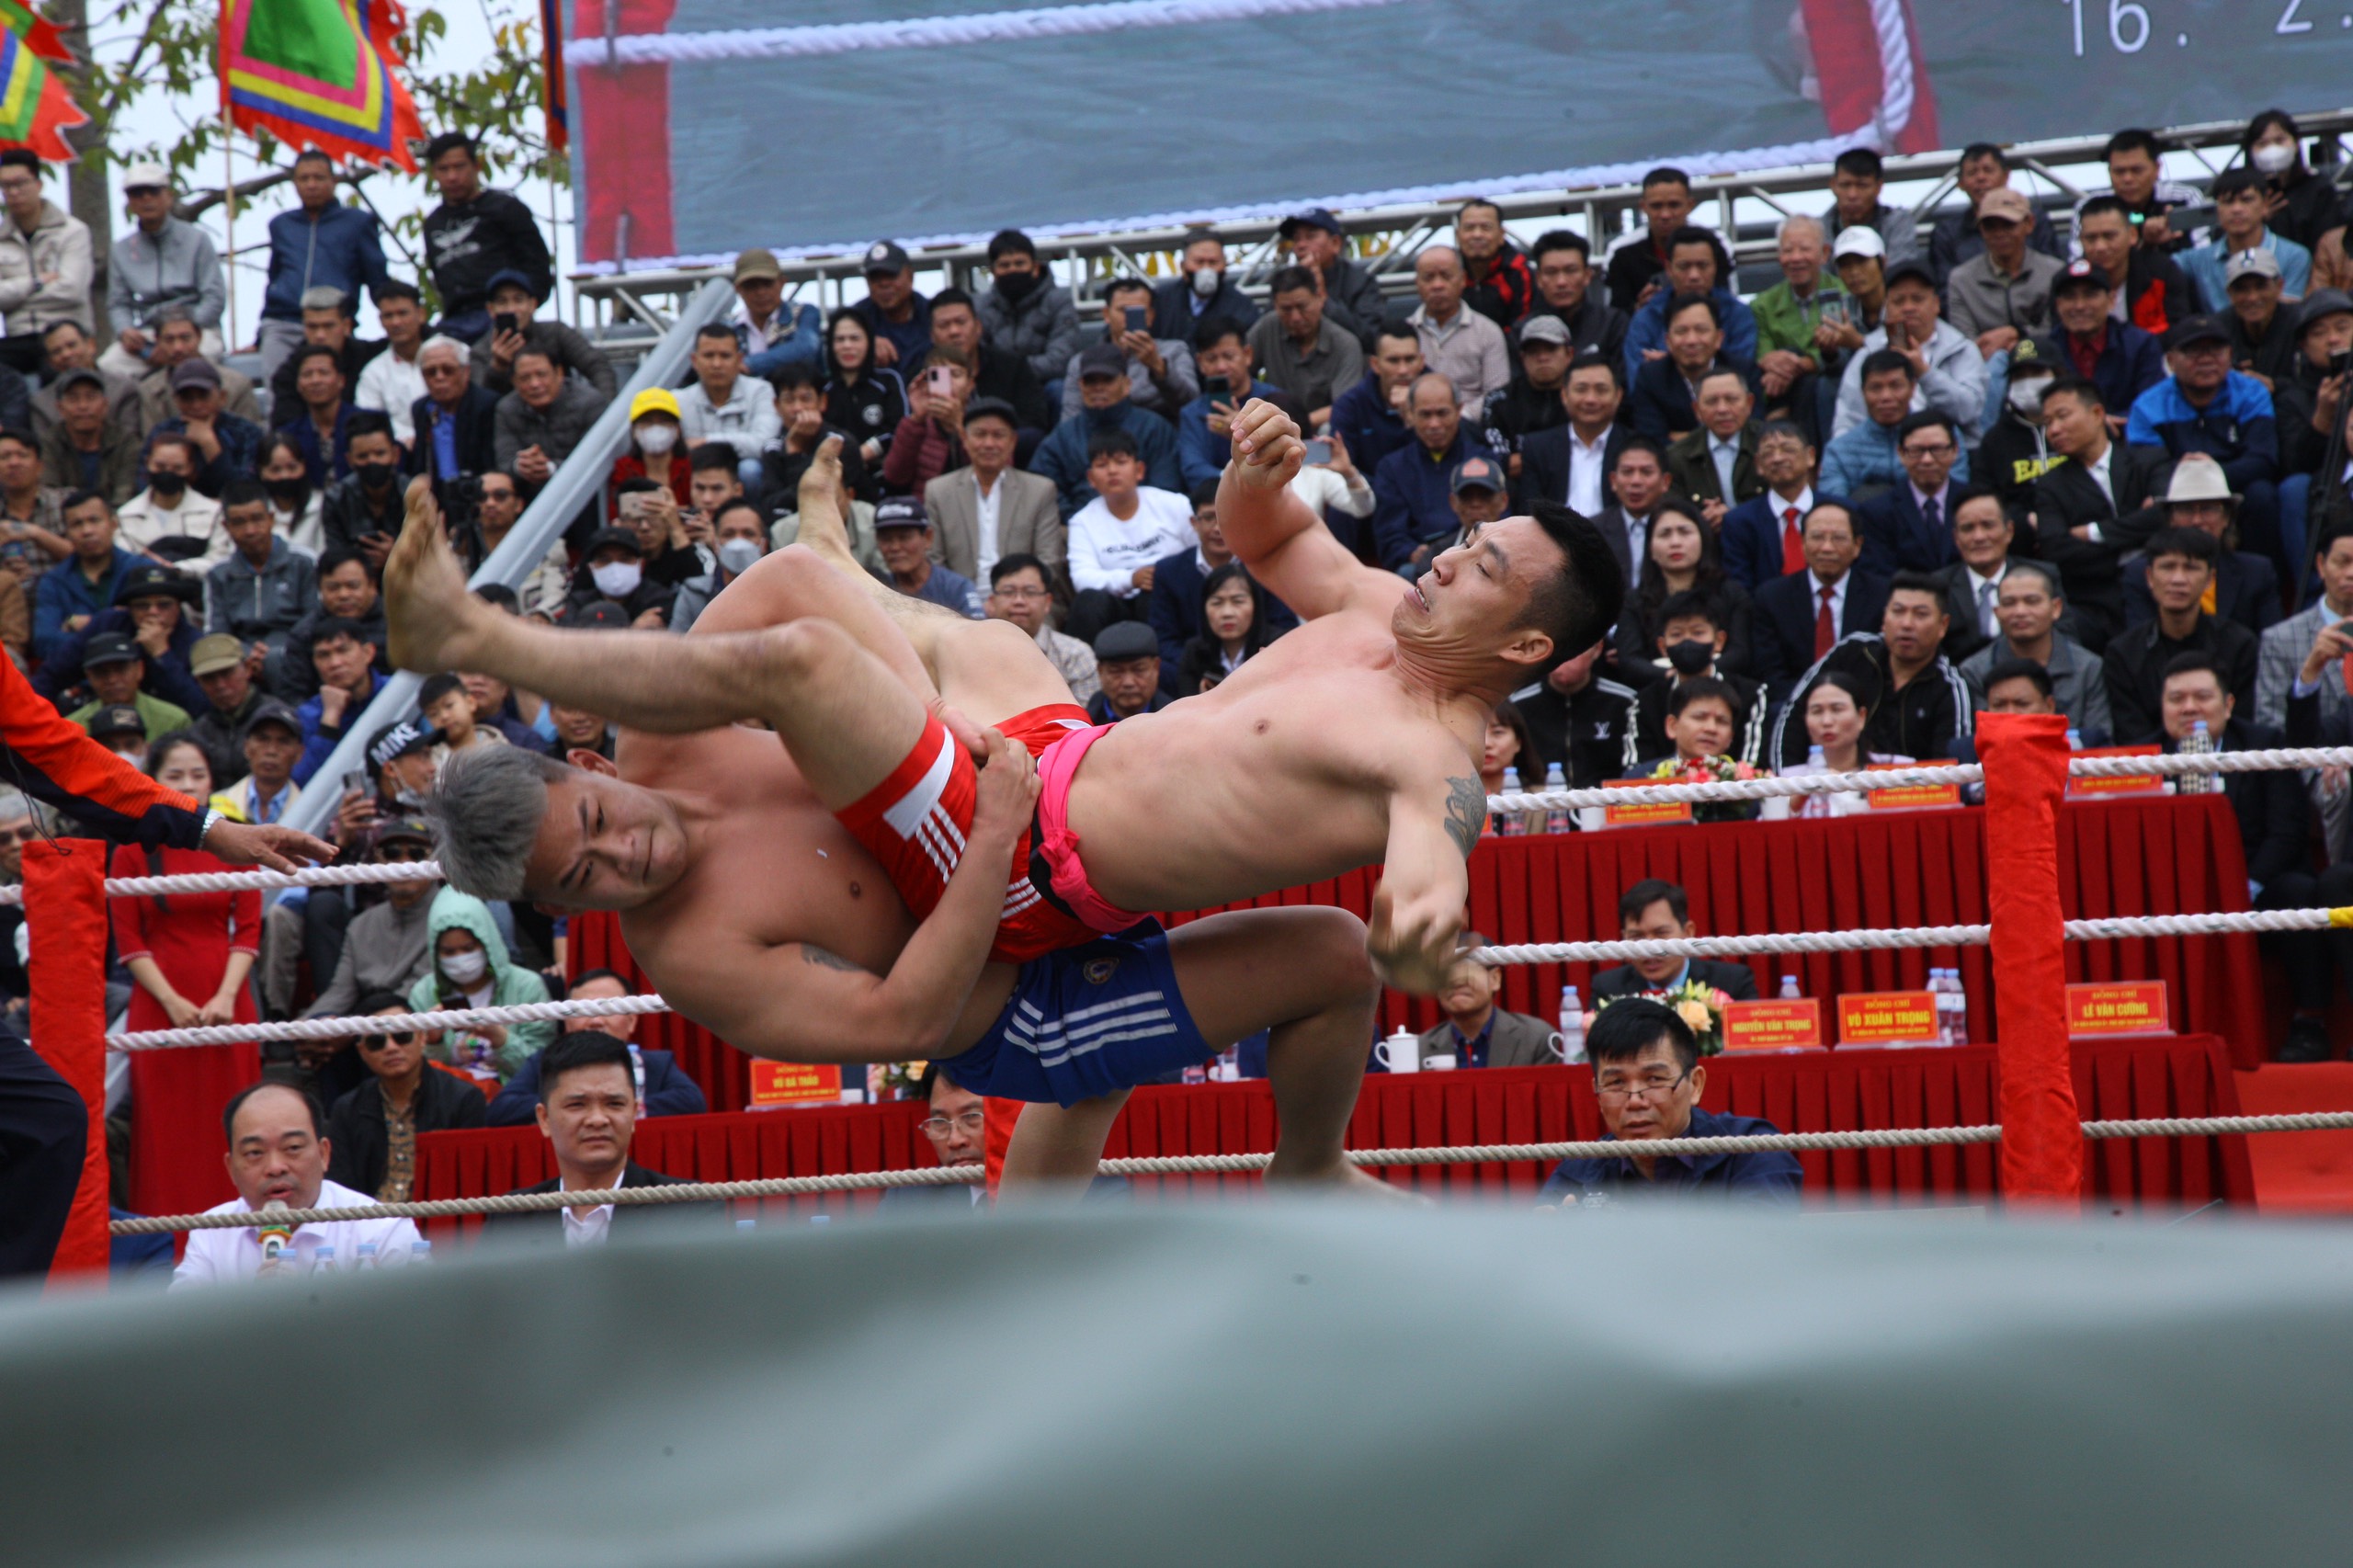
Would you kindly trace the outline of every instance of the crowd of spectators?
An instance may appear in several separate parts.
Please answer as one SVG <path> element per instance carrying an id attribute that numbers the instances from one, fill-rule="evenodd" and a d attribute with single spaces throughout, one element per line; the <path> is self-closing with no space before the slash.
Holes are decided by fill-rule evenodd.
<path id="1" fill-rule="evenodd" d="M 1329 210 L 1299 211 L 1250 288 L 1216 232 L 1186 235 L 1173 277 L 1107 276 L 1075 298 L 1018 230 L 997 233 L 972 286 L 918 291 L 913 257 L 887 238 L 861 254 L 866 297 L 827 315 L 800 299 L 767 250 L 735 258 L 733 312 L 698 333 L 683 383 L 636 394 L 618 456 L 578 450 L 621 383 L 597 343 L 547 313 L 553 264 L 539 225 L 457 132 L 432 141 L 423 277 L 396 277 L 372 210 L 338 200 L 336 166 L 308 152 L 292 167 L 296 204 L 269 223 L 269 280 L 254 352 L 231 365 L 221 258 L 153 164 L 124 171 L 131 226 L 111 247 L 100 296 L 87 232 L 47 195 L 37 158 L 0 153 L 0 645 L 92 736 L 248 820 L 275 822 L 307 790 L 337 790 L 332 833 L 347 858 L 392 861 L 428 853 L 415 812 L 449 755 L 480 745 L 612 754 L 610 725 L 472 673 L 427 684 L 420 719 L 371 729 L 360 769 L 317 778 L 388 676 L 379 577 L 414 476 L 430 481 L 460 554 L 481 562 L 566 462 L 597 460 L 603 494 L 499 605 L 574 626 L 688 629 L 717 593 L 797 533 L 799 486 L 822 442 L 839 437 L 853 548 L 880 581 L 961 614 L 1020 625 L 1102 722 L 1205 692 L 1298 622 L 1233 556 L 1215 515 L 1230 421 L 1251 397 L 1282 406 L 1313 437 L 1293 490 L 1362 561 L 1409 577 L 1472 529 L 1540 497 L 1595 519 L 1631 586 L 1620 625 L 1498 710 L 1484 772 L 1589 784 L 1730 756 L 1763 768 L 1836 770 L 1970 755 L 1975 713 L 2058 711 L 2086 744 L 2257 746 L 2353 725 L 2341 622 L 2353 615 L 2352 303 L 2341 194 L 2287 116 L 2267 110 L 2205 192 L 2160 180 L 2157 141 L 2128 130 L 2107 145 L 2109 188 L 2063 210 L 2017 189 L 2000 148 L 1966 150 L 1957 208 L 1927 225 L 1886 203 L 1875 153 L 1839 156 L 1820 209 L 1781 222 L 1770 268 L 1743 274 L 1674 168 L 1644 176 L 1639 225 L 1617 238 L 1554 228 L 1522 246 L 1494 203 L 1472 199 L 1382 288 Z M 126 911 L 119 977 L 146 1023 L 535 1001 L 563 988 L 563 922 L 422 883 Z M 547 1026 L 417 1036 L 290 1048 L 270 1072 L 315 1098 L 339 1183 L 368 1194 L 401 1191 L 414 1131 L 474 1120 L 570 1125 L 539 1053 L 568 1046 Z M 2353 801 L 2337 773 L 2231 778 L 2259 908 L 2339 899 Z M 1466 960 L 1447 1006 L 1458 1055 L 1513 1061 L 1527 1044 Z M 2347 937 L 2295 936 L 2298 1017 L 2284 1051 L 2320 1054 L 2334 959 L 2353 981 Z M 600 1020 L 648 1115 L 700 1101 L 676 1064 Z"/>

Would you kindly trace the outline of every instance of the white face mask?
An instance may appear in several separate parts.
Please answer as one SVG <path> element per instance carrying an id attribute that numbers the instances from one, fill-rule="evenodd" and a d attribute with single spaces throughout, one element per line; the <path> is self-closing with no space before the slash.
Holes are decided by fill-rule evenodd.
<path id="1" fill-rule="evenodd" d="M 2278 143 L 2268 143 L 2253 149 L 2249 158 L 2256 169 L 2267 176 L 2276 176 L 2285 172 L 2296 163 L 2297 148 Z"/>
<path id="2" fill-rule="evenodd" d="M 730 539 L 720 543 L 717 550 L 717 557 L 722 567 L 732 576 L 739 575 L 747 571 L 761 559 L 761 549 L 756 541 L 741 539 Z"/>
<path id="3" fill-rule="evenodd" d="M 483 951 L 478 949 L 443 957 L 440 960 L 440 969 L 445 977 L 460 987 L 471 989 L 483 980 L 488 970 L 487 957 Z"/>
<path id="4" fill-rule="evenodd" d="M 1201 299 L 1214 298 L 1222 286 L 1222 275 L 1219 270 L 1204 267 L 1190 274 L 1192 290 Z"/>
<path id="5" fill-rule="evenodd" d="M 614 601 L 623 600 L 637 590 L 642 579 L 642 567 L 636 562 L 618 561 L 592 567 L 591 576 L 599 592 Z"/>
<path id="6" fill-rule="evenodd" d="M 673 449 L 677 440 L 679 430 L 664 423 L 641 427 L 636 433 L 637 443 L 643 453 L 652 456 L 665 456 Z"/>
<path id="7" fill-rule="evenodd" d="M 2044 382 L 2040 377 L 2012 383 L 2007 387 L 2006 399 L 2009 407 L 2022 415 L 2031 417 L 2040 412 L 2043 399 Z"/>

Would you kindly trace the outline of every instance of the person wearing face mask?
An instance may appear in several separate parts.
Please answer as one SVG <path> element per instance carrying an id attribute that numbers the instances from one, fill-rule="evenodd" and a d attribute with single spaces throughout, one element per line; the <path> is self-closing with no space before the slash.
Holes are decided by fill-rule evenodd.
<path id="1" fill-rule="evenodd" d="M 372 569 L 380 569 L 402 526 L 404 501 L 399 478 L 399 452 L 388 415 L 364 410 L 353 413 L 347 420 L 350 474 L 327 487 L 322 506 L 322 524 L 325 547 L 358 549 Z"/>
<path id="2" fill-rule="evenodd" d="M 324 550 L 323 497 L 310 483 L 308 466 L 298 446 L 287 435 L 272 433 L 262 444 L 255 472 L 268 499 L 272 530 L 296 551 L 314 558 Z"/>
<path id="3" fill-rule="evenodd" d="M 1247 328 L 1264 313 L 1262 309 L 1228 277 L 1228 260 L 1222 241 L 1211 231 L 1204 228 L 1189 231 L 1183 240 L 1179 276 L 1156 287 L 1152 296 L 1152 335 L 1155 337 L 1192 342 L 1198 324 L 1212 317 L 1233 320 Z"/>
<path id="4" fill-rule="evenodd" d="M 712 518 L 717 565 L 713 571 L 689 579 L 679 585 L 666 621 L 670 629 L 682 634 L 688 631 L 711 599 L 760 560 L 767 550 L 767 529 L 757 507 L 739 495 L 720 506 Z"/>
<path id="5" fill-rule="evenodd" d="M 665 623 L 667 609 L 676 597 L 676 585 L 647 579 L 643 568 L 644 550 L 637 531 L 629 528 L 608 528 L 592 536 L 563 607 L 565 619 L 573 618 L 590 605 L 607 600 L 620 607 L 633 623 L 651 614 L 658 618 L 651 624 L 657 628 Z"/>
<path id="6" fill-rule="evenodd" d="M 427 949 L 432 956 L 431 968 L 409 991 L 408 1005 L 413 1012 L 516 1006 L 546 1002 L 550 997 L 540 975 L 510 960 L 507 948 L 489 908 L 481 900 L 445 887 L 435 895 L 427 921 Z M 552 1041 L 558 1026 L 551 1021 L 446 1031 L 428 1050 L 432 1055 L 486 1083 L 502 1084 L 529 1058 Z"/>
<path id="7" fill-rule="evenodd" d="M 665 388 L 649 388 L 637 393 L 631 405 L 631 444 L 615 461 L 608 481 L 608 511 L 618 515 L 621 484 L 631 479 L 648 479 L 669 490 L 681 508 L 691 506 L 691 468 L 682 439 L 683 418 L 676 394 Z"/>
<path id="8" fill-rule="evenodd" d="M 118 540 L 124 547 L 158 560 L 188 564 L 190 570 L 199 572 L 226 560 L 234 547 L 222 526 L 222 503 L 193 490 L 189 483 L 198 460 L 193 444 L 184 436 L 158 435 L 150 445 L 146 460 L 146 487 L 123 505 L 118 515 Z"/>
<path id="9" fill-rule="evenodd" d="M 1996 494 L 2013 520 L 2023 521 L 2034 484 L 2059 459 L 2050 447 L 2043 426 L 2042 397 L 2056 377 L 2060 361 L 2048 357 L 2042 345 L 2030 338 L 2016 346 L 2011 354 L 1999 416 L 1991 422 L 1984 437 L 1971 456 L 1970 471 L 1977 486 Z"/>
<path id="10" fill-rule="evenodd" d="M 1045 270 L 1033 242 L 1020 231 L 1008 229 L 993 235 L 986 249 L 992 282 L 972 303 L 991 345 L 1021 356 L 1040 385 L 1057 378 L 1079 345 L 1080 325 L 1073 295 Z"/>
<path id="11" fill-rule="evenodd" d="M 1687 589 L 1669 596 L 1658 613 L 1660 630 L 1652 645 L 1667 666 L 1669 678 L 1643 687 L 1634 700 L 1624 735 L 1623 767 L 1630 771 L 1646 771 L 1652 763 L 1677 751 L 1665 726 L 1677 689 L 1693 680 L 1719 683 L 1733 698 L 1733 739 L 1724 751 L 1736 760 L 1757 764 L 1762 753 L 1770 705 L 1762 684 L 1722 668 L 1729 638 L 1725 614 L 1707 592 Z"/>

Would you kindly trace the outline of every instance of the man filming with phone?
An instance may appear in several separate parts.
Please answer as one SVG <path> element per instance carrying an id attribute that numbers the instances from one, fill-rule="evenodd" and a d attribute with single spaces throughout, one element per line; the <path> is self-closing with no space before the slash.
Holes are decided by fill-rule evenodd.
<path id="1" fill-rule="evenodd" d="M 1148 285 L 1139 278 L 1121 278 L 1108 284 L 1104 297 L 1105 342 L 1120 350 L 1128 366 L 1131 402 L 1166 417 L 1194 400 L 1200 389 L 1192 349 L 1181 340 L 1154 338 L 1150 329 L 1152 293 Z M 1082 413 L 1078 355 L 1073 355 L 1063 378 L 1063 415 L 1066 420 Z"/>

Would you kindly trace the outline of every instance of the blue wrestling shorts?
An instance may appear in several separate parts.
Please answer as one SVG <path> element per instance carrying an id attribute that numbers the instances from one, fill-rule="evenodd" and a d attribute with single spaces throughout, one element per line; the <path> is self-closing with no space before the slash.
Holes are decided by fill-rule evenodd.
<path id="1" fill-rule="evenodd" d="M 1184 1006 L 1170 960 L 1168 937 L 1156 922 L 1146 920 L 1122 933 L 1048 954 L 1020 966 L 1014 991 L 990 1031 L 967 1051 L 938 1062 L 961 1087 L 983 1096 L 1069 1106 L 1204 1062 L 1213 1053 Z"/>

